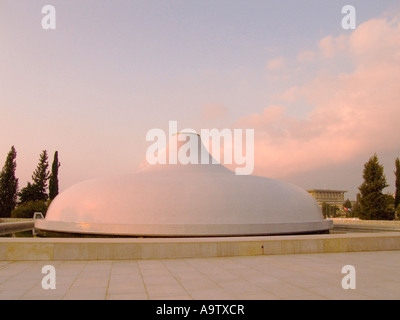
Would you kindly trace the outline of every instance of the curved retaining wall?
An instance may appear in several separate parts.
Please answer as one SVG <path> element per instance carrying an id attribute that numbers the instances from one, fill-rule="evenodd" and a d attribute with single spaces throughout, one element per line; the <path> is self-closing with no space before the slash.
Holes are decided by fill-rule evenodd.
<path id="1" fill-rule="evenodd" d="M 0 260 L 16 261 L 33 260 L 49 261 L 64 260 L 121 260 L 154 259 L 243 256 L 283 254 L 327 253 L 340 252 L 375 251 L 385 251 L 400 250 L 400 233 L 391 233 L 311 235 L 221 238 L 180 238 L 176 239 L 168 238 L 119 239 L 101 238 L 92 239 L 84 238 L 0 238 Z"/>
<path id="2" fill-rule="evenodd" d="M 0 235 L 4 235 L 16 232 L 18 232 L 30 230 L 34 228 L 34 221 L 18 221 L 14 222 L 10 222 L 0 223 Z"/>

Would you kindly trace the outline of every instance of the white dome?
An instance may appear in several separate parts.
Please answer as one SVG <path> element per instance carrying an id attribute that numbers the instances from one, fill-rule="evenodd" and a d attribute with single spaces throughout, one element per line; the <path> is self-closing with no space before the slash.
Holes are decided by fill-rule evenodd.
<path id="1" fill-rule="evenodd" d="M 99 179 L 83 182 L 69 188 L 54 199 L 44 220 L 36 222 L 35 227 L 41 231 L 104 235 L 135 236 L 227 236 L 285 234 L 323 232 L 331 229 L 331 222 L 323 219 L 321 211 L 313 197 L 304 190 L 294 185 L 263 177 L 238 175 L 219 164 L 167 164 L 150 166 L 140 171 L 125 176 Z M 198 153 L 206 151 L 200 140 Z M 183 143 L 178 144 L 178 149 Z"/>

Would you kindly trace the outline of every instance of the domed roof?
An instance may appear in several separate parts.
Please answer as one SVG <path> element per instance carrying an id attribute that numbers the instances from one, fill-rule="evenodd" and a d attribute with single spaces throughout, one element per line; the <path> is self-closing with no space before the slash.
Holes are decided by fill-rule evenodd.
<path id="1" fill-rule="evenodd" d="M 49 207 L 45 220 L 36 221 L 35 227 L 42 231 L 49 231 L 86 234 L 128 236 L 171 236 L 175 237 L 204 236 L 226 236 L 288 234 L 322 232 L 330 229 L 331 222 L 323 219 L 321 211 L 313 197 L 306 191 L 294 185 L 273 179 L 249 175 L 239 175 L 219 164 L 213 164 L 210 160 L 209 164 L 162 164 L 152 165 L 134 173 L 123 176 L 103 178 L 83 182 L 69 188 L 55 198 Z M 202 152 L 212 159 L 196 134 L 196 139 L 187 133 L 190 143 L 197 143 L 199 158 Z M 179 140 L 178 150 L 183 144 Z M 176 134 L 172 139 L 178 139 Z"/>

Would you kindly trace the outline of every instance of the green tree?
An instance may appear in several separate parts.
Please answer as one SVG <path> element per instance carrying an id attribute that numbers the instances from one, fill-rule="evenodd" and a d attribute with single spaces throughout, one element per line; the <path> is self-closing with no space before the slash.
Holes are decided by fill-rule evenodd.
<path id="1" fill-rule="evenodd" d="M 17 154 L 14 146 L 12 146 L 10 152 L 9 152 L 4 166 L 0 174 L 0 217 L 10 217 L 12 210 L 16 207 L 17 203 L 18 187 L 18 180 L 15 176 L 16 164 L 16 158 Z"/>
<path id="2" fill-rule="evenodd" d="M 32 184 L 28 182 L 27 186 L 21 190 L 20 194 L 19 192 L 20 202 L 18 203 L 24 203 L 30 201 L 47 201 L 48 197 L 47 190 L 47 185 L 49 177 L 48 166 L 49 166 L 48 161 L 47 151 L 45 149 L 40 156 L 39 163 L 32 176 L 33 183 Z"/>
<path id="3" fill-rule="evenodd" d="M 384 173 L 384 168 L 379 162 L 378 156 L 375 153 L 364 166 L 363 175 L 364 181 L 359 188 L 360 193 L 359 202 L 360 207 L 359 212 L 359 218 L 366 220 L 394 220 L 394 211 L 390 204 L 388 195 L 383 194 L 383 189 L 388 187 Z"/>
<path id="4" fill-rule="evenodd" d="M 56 151 L 54 155 L 54 159 L 52 165 L 52 169 L 49 181 L 49 199 L 52 200 L 58 195 L 59 191 L 58 171 L 58 169 L 61 165 L 58 160 L 58 151 Z"/>
<path id="5" fill-rule="evenodd" d="M 400 203 L 400 160 L 398 157 L 395 161 L 395 165 L 396 169 L 394 173 L 395 173 L 396 180 L 395 184 L 396 188 L 395 195 L 395 201 L 394 205 L 396 209 L 399 207 Z"/>
<path id="6" fill-rule="evenodd" d="M 22 188 L 18 195 L 19 197 L 19 205 L 27 202 L 34 201 L 38 198 L 38 193 L 36 188 L 35 185 L 34 185 L 29 182 L 28 182 L 26 187 Z"/>

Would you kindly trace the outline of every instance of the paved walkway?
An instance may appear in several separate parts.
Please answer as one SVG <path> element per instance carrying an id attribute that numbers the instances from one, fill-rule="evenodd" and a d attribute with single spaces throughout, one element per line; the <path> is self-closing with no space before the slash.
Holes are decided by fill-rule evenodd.
<path id="1" fill-rule="evenodd" d="M 400 251 L 386 252 L 344 253 L 264 256 L 162 260 L 97 261 L 17 262 L 0 261 L 0 299 L 154 299 L 158 300 L 173 299 L 214 299 L 223 300 L 248 299 L 400 299 Z M 41 285 L 42 279 L 45 275 L 41 273 L 43 265 L 53 265 L 56 270 L 56 290 L 44 290 Z M 356 290 L 344 290 L 341 285 L 344 276 L 341 272 L 344 265 L 353 265 L 356 270 Z"/>

